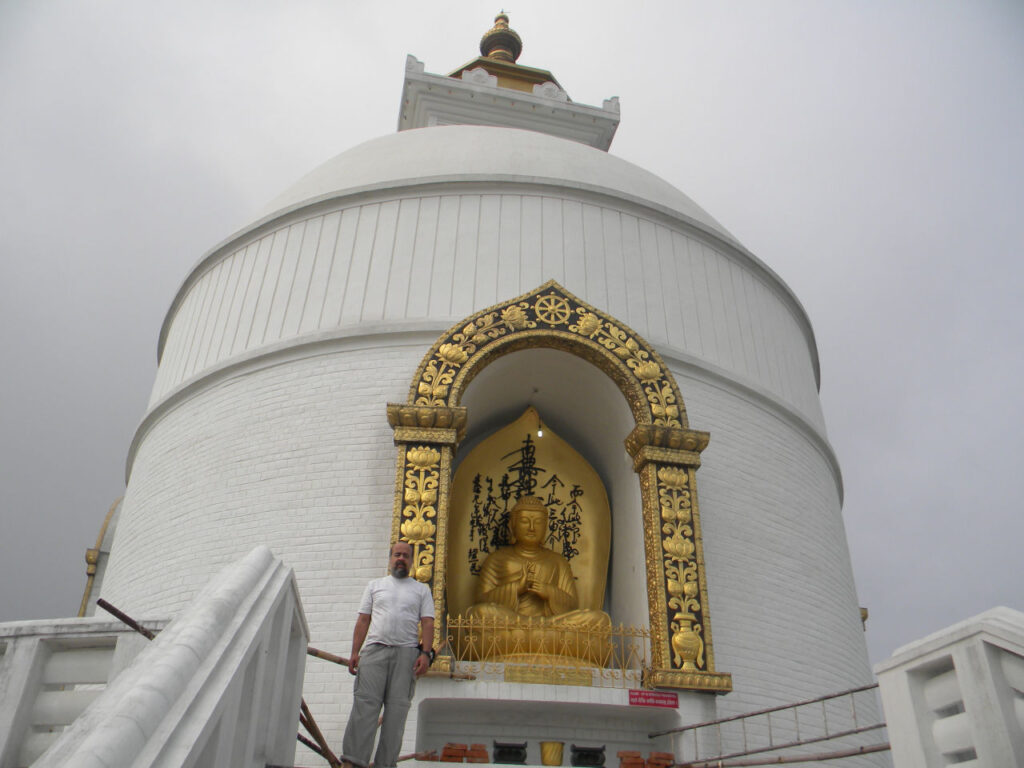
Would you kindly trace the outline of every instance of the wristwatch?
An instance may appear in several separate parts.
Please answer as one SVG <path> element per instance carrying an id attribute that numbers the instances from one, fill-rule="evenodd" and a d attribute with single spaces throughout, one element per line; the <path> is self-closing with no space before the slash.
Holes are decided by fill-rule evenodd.
<path id="1" fill-rule="evenodd" d="M 432 665 L 436 655 L 435 649 L 431 648 L 426 650 L 421 646 L 418 646 L 420 654 L 426 654 L 428 658 L 428 665 Z"/>

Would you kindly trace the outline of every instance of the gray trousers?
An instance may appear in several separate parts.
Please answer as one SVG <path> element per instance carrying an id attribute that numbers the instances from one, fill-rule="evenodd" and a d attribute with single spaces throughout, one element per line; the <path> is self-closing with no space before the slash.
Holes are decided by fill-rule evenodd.
<path id="1" fill-rule="evenodd" d="M 415 678 L 413 667 L 419 653 L 417 647 L 395 647 L 373 644 L 365 647 L 361 651 L 355 684 L 353 705 L 344 735 L 341 759 L 346 760 L 362 768 L 366 768 L 373 747 L 379 713 L 383 704 L 384 712 L 379 741 L 374 759 L 375 768 L 395 768 L 402 744 L 405 724 L 415 687 Z"/>

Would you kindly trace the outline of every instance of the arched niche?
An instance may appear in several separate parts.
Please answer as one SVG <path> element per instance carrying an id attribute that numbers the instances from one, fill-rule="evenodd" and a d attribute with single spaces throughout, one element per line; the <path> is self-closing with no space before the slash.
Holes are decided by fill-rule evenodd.
<path id="1" fill-rule="evenodd" d="M 414 547 L 414 576 L 431 586 L 438 616 L 445 616 L 446 550 L 449 497 L 455 449 L 466 436 L 467 408 L 462 402 L 471 382 L 499 360 L 518 352 L 547 350 L 574 356 L 599 370 L 615 386 L 633 424 L 623 444 L 638 481 L 634 488 L 635 507 L 642 520 L 643 553 L 652 667 L 645 676 L 645 685 L 723 692 L 731 690 L 731 676 L 715 671 L 695 476 L 709 434 L 689 429 L 682 397 L 673 376 L 652 346 L 626 326 L 550 281 L 529 293 L 474 314 L 445 332 L 425 355 L 412 381 L 407 404 L 388 404 L 388 415 L 397 448 L 393 536 L 409 542 Z M 604 417 L 596 407 L 588 417 L 575 420 L 576 427 Z M 438 621 L 435 643 L 439 645 L 444 629 Z M 502 397 L 492 390 L 488 398 Z"/>

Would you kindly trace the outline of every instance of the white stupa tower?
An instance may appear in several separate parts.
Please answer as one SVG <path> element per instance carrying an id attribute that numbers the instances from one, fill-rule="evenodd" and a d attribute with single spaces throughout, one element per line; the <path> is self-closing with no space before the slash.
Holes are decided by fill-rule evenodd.
<path id="1" fill-rule="evenodd" d="M 872 682 L 841 514 L 842 480 L 819 407 L 817 350 L 807 313 L 783 281 L 688 197 L 657 176 L 608 153 L 620 115 L 616 98 L 596 108 L 574 103 L 549 72 L 516 64 L 522 44 L 502 14 L 481 42 L 481 56 L 447 76 L 429 74 L 414 57 L 407 61 L 397 132 L 349 149 L 311 172 L 279 197 L 260 218 L 208 252 L 185 278 L 160 331 L 158 372 L 148 410 L 129 451 L 127 488 L 100 594 L 136 618 L 173 618 L 221 568 L 263 543 L 295 570 L 313 646 L 346 655 L 364 583 L 384 573 L 389 543 L 397 535 L 415 544 L 417 577 L 432 585 L 439 615 L 446 615 L 468 554 L 451 533 L 467 513 L 452 493 L 453 475 L 474 447 L 527 412 L 584 458 L 604 483 L 610 510 L 610 554 L 599 609 L 645 638 L 641 674 L 609 686 L 493 665 L 472 681 L 429 676 L 419 683 L 406 734 L 407 750 L 439 748 L 447 742 L 528 741 L 531 759 L 542 738 L 608 746 L 611 764 L 616 749 L 651 749 L 648 732 L 796 701 Z M 351 698 L 351 678 L 342 667 L 310 661 L 303 694 L 331 741 L 339 744 Z M 636 706 L 629 689 L 671 694 L 678 706 Z M 447 645 L 439 668 L 459 669 L 457 651 Z"/>

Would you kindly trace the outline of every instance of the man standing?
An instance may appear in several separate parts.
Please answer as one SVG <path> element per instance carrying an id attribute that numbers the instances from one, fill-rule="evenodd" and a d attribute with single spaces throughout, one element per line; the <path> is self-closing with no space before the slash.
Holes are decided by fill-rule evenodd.
<path id="1" fill-rule="evenodd" d="M 366 768 L 372 751 L 378 718 L 382 705 L 384 712 L 379 742 L 374 759 L 375 768 L 395 768 L 400 751 L 406 720 L 417 678 L 424 674 L 433 660 L 434 609 L 432 596 L 428 586 L 409 576 L 413 548 L 409 543 L 399 541 L 391 546 L 389 561 L 389 575 L 369 582 L 364 592 L 354 630 L 349 672 L 356 676 L 353 705 L 344 737 L 342 759 L 351 765 Z M 422 624 L 423 647 L 419 646 L 418 633 Z"/>

